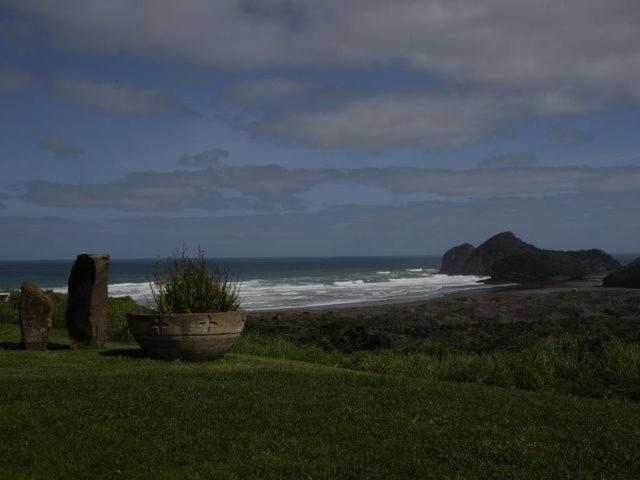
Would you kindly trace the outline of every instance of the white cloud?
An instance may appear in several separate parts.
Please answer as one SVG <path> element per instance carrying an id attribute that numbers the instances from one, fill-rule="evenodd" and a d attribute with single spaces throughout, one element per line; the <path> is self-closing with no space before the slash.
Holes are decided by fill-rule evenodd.
<path id="1" fill-rule="evenodd" d="M 226 67 L 299 66 L 325 66 L 330 65 L 363 66 L 400 60 L 429 72 L 465 82 L 513 88 L 542 88 L 548 91 L 567 91 L 578 94 L 589 93 L 638 96 L 637 78 L 640 71 L 640 32 L 637 26 L 640 10 L 635 0 L 582 0 L 519 2 L 504 0 L 433 0 L 421 2 L 413 0 L 356 0 L 348 2 L 338 0 L 287 2 L 276 1 L 222 0 L 214 2 L 203 0 L 140 0 L 136 1 L 68 0 L 62 5 L 57 0 L 4 0 L 20 11 L 46 20 L 58 38 L 64 40 L 69 47 L 167 57 Z"/>
<path id="2" fill-rule="evenodd" d="M 404 94 L 400 95 L 383 95 L 355 100 L 345 105 L 328 110 L 296 113 L 280 119 L 271 119 L 257 126 L 257 132 L 280 136 L 314 146 L 329 147 L 349 147 L 375 149 L 412 144 L 441 148 L 456 147 L 483 139 L 500 132 L 505 128 L 522 119 L 526 112 L 533 108 L 517 98 L 502 98 L 479 94 L 442 95 L 432 94 Z"/>
<path id="3" fill-rule="evenodd" d="M 194 114 L 190 109 L 174 97 L 164 91 L 153 89 L 144 89 L 122 84 L 97 82 L 92 80 L 76 78 L 60 80 L 57 85 L 59 92 L 77 105 L 110 113 L 124 115 L 168 115 L 177 116 Z"/>
<path id="4" fill-rule="evenodd" d="M 176 60 L 244 72 L 267 68 L 273 69 L 345 67 L 365 74 L 370 66 L 401 65 L 442 81 L 450 93 L 403 93 L 399 90 L 368 98 L 361 98 L 321 111 L 300 111 L 286 118 L 271 119 L 259 130 L 312 145 L 377 149 L 415 143 L 428 147 L 453 147 L 475 142 L 529 118 L 543 116 L 579 115 L 614 105 L 637 105 L 640 101 L 640 28 L 640 8 L 636 0 L 544 0 L 527 2 L 506 0 L 355 0 L 347 2 L 340 0 L 285 2 L 277 0 L 181 0 L 140 0 L 136 1 L 68 0 L 62 5 L 57 0 L 3 0 L 23 17 L 43 22 L 60 47 L 110 53 L 124 52 L 141 56 Z M 107 84 L 77 83 L 63 88 L 77 103 L 111 112 L 129 114 L 159 113 L 184 114 L 189 109 L 163 92 Z M 305 86 L 291 80 L 276 78 L 264 83 L 247 84 L 236 94 L 248 102 L 300 94 Z"/>

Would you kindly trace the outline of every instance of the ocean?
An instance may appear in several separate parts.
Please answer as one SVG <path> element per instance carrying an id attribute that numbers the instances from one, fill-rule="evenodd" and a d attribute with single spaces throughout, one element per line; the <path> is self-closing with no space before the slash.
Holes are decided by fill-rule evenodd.
<path id="1" fill-rule="evenodd" d="M 384 301 L 398 301 L 435 296 L 451 290 L 482 287 L 480 276 L 450 276 L 436 274 L 440 264 L 441 256 L 391 256 L 385 257 L 249 258 L 227 258 L 216 261 L 222 270 L 229 270 L 233 278 L 238 278 L 242 309 L 255 310 L 369 303 Z M 53 261 L 0 261 L 0 290 L 17 289 L 26 280 L 32 281 L 42 288 L 66 293 L 66 282 L 74 260 L 57 260 Z M 110 266 L 109 277 L 109 295 L 114 296 L 130 296 L 144 304 L 152 301 L 149 281 L 153 276 L 156 260 L 144 259 L 123 259 L 113 258 Z"/>
<path id="2" fill-rule="evenodd" d="M 450 276 L 437 274 L 441 259 L 439 255 L 425 256 L 281 258 L 227 258 L 216 261 L 222 270 L 228 270 L 238 279 L 242 308 L 249 310 L 258 310 L 335 305 L 367 304 L 379 302 L 394 302 L 433 297 L 455 290 L 485 287 L 482 276 Z M 0 290 L 17 289 L 26 280 L 32 281 L 42 288 L 66 293 L 67 278 L 73 263 L 72 259 L 51 261 L 0 261 Z M 152 301 L 149 283 L 157 260 L 143 259 L 136 260 L 112 258 L 109 274 L 109 295 L 114 296 L 130 296 L 140 302 L 148 304 Z M 631 255 L 615 255 L 621 262 L 625 263 L 636 257 Z"/>

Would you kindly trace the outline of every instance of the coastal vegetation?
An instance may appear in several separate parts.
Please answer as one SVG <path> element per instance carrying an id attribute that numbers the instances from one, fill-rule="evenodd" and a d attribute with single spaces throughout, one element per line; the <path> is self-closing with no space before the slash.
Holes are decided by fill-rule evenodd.
<path id="1" fill-rule="evenodd" d="M 614 271 L 604 278 L 603 282 L 604 286 L 613 287 L 640 288 L 640 258 L 637 258 L 636 260 L 618 270 Z"/>

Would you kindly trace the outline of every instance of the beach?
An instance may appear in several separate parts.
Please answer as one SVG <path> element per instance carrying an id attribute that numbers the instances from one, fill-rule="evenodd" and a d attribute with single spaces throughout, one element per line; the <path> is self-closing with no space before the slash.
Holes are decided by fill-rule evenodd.
<path id="1" fill-rule="evenodd" d="M 543 286 L 491 286 L 487 288 L 452 292 L 433 298 L 404 302 L 390 302 L 353 306 L 336 305 L 324 308 L 308 308 L 255 312 L 250 312 L 247 329 L 269 335 L 281 335 L 300 342 L 327 342 L 343 350 L 374 349 L 384 347 L 409 347 L 427 344 L 466 351 L 483 352 L 512 347 L 545 336 L 567 334 L 611 334 L 629 341 L 640 341 L 640 292 L 636 289 L 604 288 L 599 277 L 586 280 L 564 282 Z"/>

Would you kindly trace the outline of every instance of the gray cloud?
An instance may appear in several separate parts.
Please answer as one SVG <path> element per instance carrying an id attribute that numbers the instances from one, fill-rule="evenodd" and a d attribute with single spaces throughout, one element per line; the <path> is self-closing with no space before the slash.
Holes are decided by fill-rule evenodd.
<path id="1" fill-rule="evenodd" d="M 213 148 L 194 155 L 185 154 L 178 158 L 178 164 L 182 166 L 198 168 L 208 168 L 220 165 L 221 160 L 229 156 L 229 151 L 219 148 Z"/>
<path id="2" fill-rule="evenodd" d="M 295 196 L 322 182 L 324 177 L 332 178 L 320 171 L 312 170 L 288 170 L 276 165 L 241 167 L 225 166 L 196 171 L 156 172 L 142 172 L 130 174 L 112 182 L 100 184 L 64 184 L 46 181 L 31 181 L 23 185 L 22 199 L 43 206 L 70 208 L 108 208 L 133 211 L 180 211 L 193 209 L 206 210 L 218 210 L 228 208 L 257 208 L 269 210 L 280 205 L 291 205 L 297 203 Z"/>
<path id="3" fill-rule="evenodd" d="M 562 123 L 552 125 L 547 132 L 547 138 L 555 142 L 572 145 L 580 145 L 592 141 L 594 137 L 593 133 L 581 130 Z"/>
<path id="4" fill-rule="evenodd" d="M 179 211 L 192 209 L 211 211 L 228 208 L 250 208 L 269 211 L 275 208 L 308 208 L 300 203 L 300 195 L 318 186 L 331 184 L 358 185 L 378 188 L 397 195 L 397 200 L 407 199 L 416 194 L 446 197 L 460 200 L 519 196 L 544 197 L 566 194 L 579 194 L 608 195 L 639 191 L 640 179 L 640 167 L 601 168 L 577 166 L 571 167 L 546 167 L 452 170 L 442 170 L 411 167 L 360 168 L 354 169 L 287 169 L 276 165 L 258 166 L 223 166 L 196 171 L 157 172 L 142 172 L 128 175 L 116 181 L 100 184 L 64 184 L 45 181 L 32 181 L 22 185 L 21 199 L 41 206 L 69 208 L 107 208 L 136 211 Z"/>
<path id="5" fill-rule="evenodd" d="M 162 56 L 218 66 L 237 67 L 346 65 L 365 66 L 400 60 L 418 69 L 466 82 L 512 88 L 543 88 L 548 92 L 562 92 L 568 88 L 580 95 L 590 93 L 638 97 L 637 77 L 640 70 L 640 60 L 637 55 L 640 37 L 636 24 L 640 17 L 636 2 L 632 0 L 568 0 L 559 4 L 550 0 L 539 2 L 509 2 L 502 0 L 433 0 L 426 2 L 373 0 L 345 2 L 338 0 L 291 2 L 265 2 L 225 0 L 204 3 L 199 0 L 185 0 L 177 4 L 171 0 L 143 0 L 135 2 L 103 2 L 99 0 L 68 0 L 63 9 L 56 0 L 4 0 L 22 13 L 43 19 L 57 38 L 71 47 L 113 52 L 125 51 L 145 56 Z"/>
<path id="6" fill-rule="evenodd" d="M 0 90 L 16 90 L 30 86 L 34 83 L 33 78 L 27 73 L 20 69 L 9 67 L 0 67 Z"/>
<path id="7" fill-rule="evenodd" d="M 60 80 L 57 85 L 58 92 L 81 107 L 96 109 L 108 113 L 123 115 L 158 115 L 181 116 L 193 115 L 194 112 L 174 97 L 164 91 L 153 89 L 144 89 L 116 83 L 103 83 L 86 79 L 72 78 Z"/>
<path id="8" fill-rule="evenodd" d="M 490 168 L 494 169 L 507 168 L 516 168 L 529 167 L 535 165 L 538 161 L 537 154 L 534 152 L 514 152 L 494 156 L 483 159 L 478 164 L 478 168 Z"/>
<path id="9" fill-rule="evenodd" d="M 38 144 L 39 148 L 44 151 L 53 155 L 58 158 L 64 159 L 73 158 L 84 155 L 86 152 L 82 147 L 66 142 L 54 135 L 49 135 L 41 139 Z"/>
<path id="10" fill-rule="evenodd" d="M 200 0 L 143 0 L 136 2 L 103 2 L 99 0 L 69 0 L 62 9 L 56 0 L 3 0 L 23 17 L 42 21 L 58 42 L 66 48 L 167 58 L 229 68 L 345 67 L 363 72 L 372 65 L 399 64 L 440 79 L 465 94 L 461 98 L 439 93 L 400 95 L 396 92 L 354 101 L 326 110 L 297 113 L 260 126 L 257 131 L 323 147 L 383 148 L 408 144 L 447 148 L 477 141 L 534 116 L 580 114 L 622 103 L 639 103 L 640 50 L 640 10 L 634 0 L 581 0 L 525 2 L 458 0 L 399 0 L 391 3 L 385 0 L 270 2 L 223 0 L 205 3 Z M 71 95 L 78 103 L 118 113 L 185 113 L 183 104 L 160 93 L 135 94 L 111 85 L 98 89 L 76 84 Z M 270 83 L 247 85 L 238 95 L 253 100 L 296 94 L 306 87 L 290 80 L 274 79 Z"/>
<path id="11" fill-rule="evenodd" d="M 640 235 L 637 211 L 640 196 L 637 192 L 611 196 L 607 201 L 588 195 L 564 195 L 553 197 L 511 197 L 484 199 L 473 202 L 424 202 L 382 207 L 346 207 L 320 212 L 197 218 L 151 217 L 84 222 L 54 218 L 13 218 L 0 216 L 0 229 L 12 232 L 10 236 L 0 236 L 0 253 L 15 258 L 33 258 L 34 252 L 41 258 L 72 258 L 81 250 L 108 251 L 117 257 L 150 257 L 168 254 L 178 245 L 203 246 L 211 256 L 346 255 L 426 254 L 443 252 L 452 245 L 465 241 L 478 243 L 497 231 L 512 230 L 526 239 L 545 248 L 604 248 L 614 252 L 637 250 L 637 239 Z"/>
<path id="12" fill-rule="evenodd" d="M 283 98 L 292 97 L 307 93 L 314 90 L 314 86 L 310 84 L 291 80 L 284 78 L 274 78 L 261 81 L 244 82 L 237 85 L 225 92 L 227 98 L 240 103 L 257 103 L 275 101 Z"/>
<path id="13" fill-rule="evenodd" d="M 252 127 L 259 134 L 274 135 L 312 146 L 335 148 L 346 147 L 376 150 L 409 144 L 420 145 L 431 148 L 452 148 L 479 141 L 501 133 L 532 116 L 543 115 L 573 115 L 587 112 L 593 106 L 561 95 L 540 94 L 527 96 L 505 95 L 498 96 L 471 91 L 457 94 L 414 93 L 410 94 L 384 94 L 356 99 L 348 103 L 326 110 L 298 112 L 281 118 L 269 119 Z"/>

